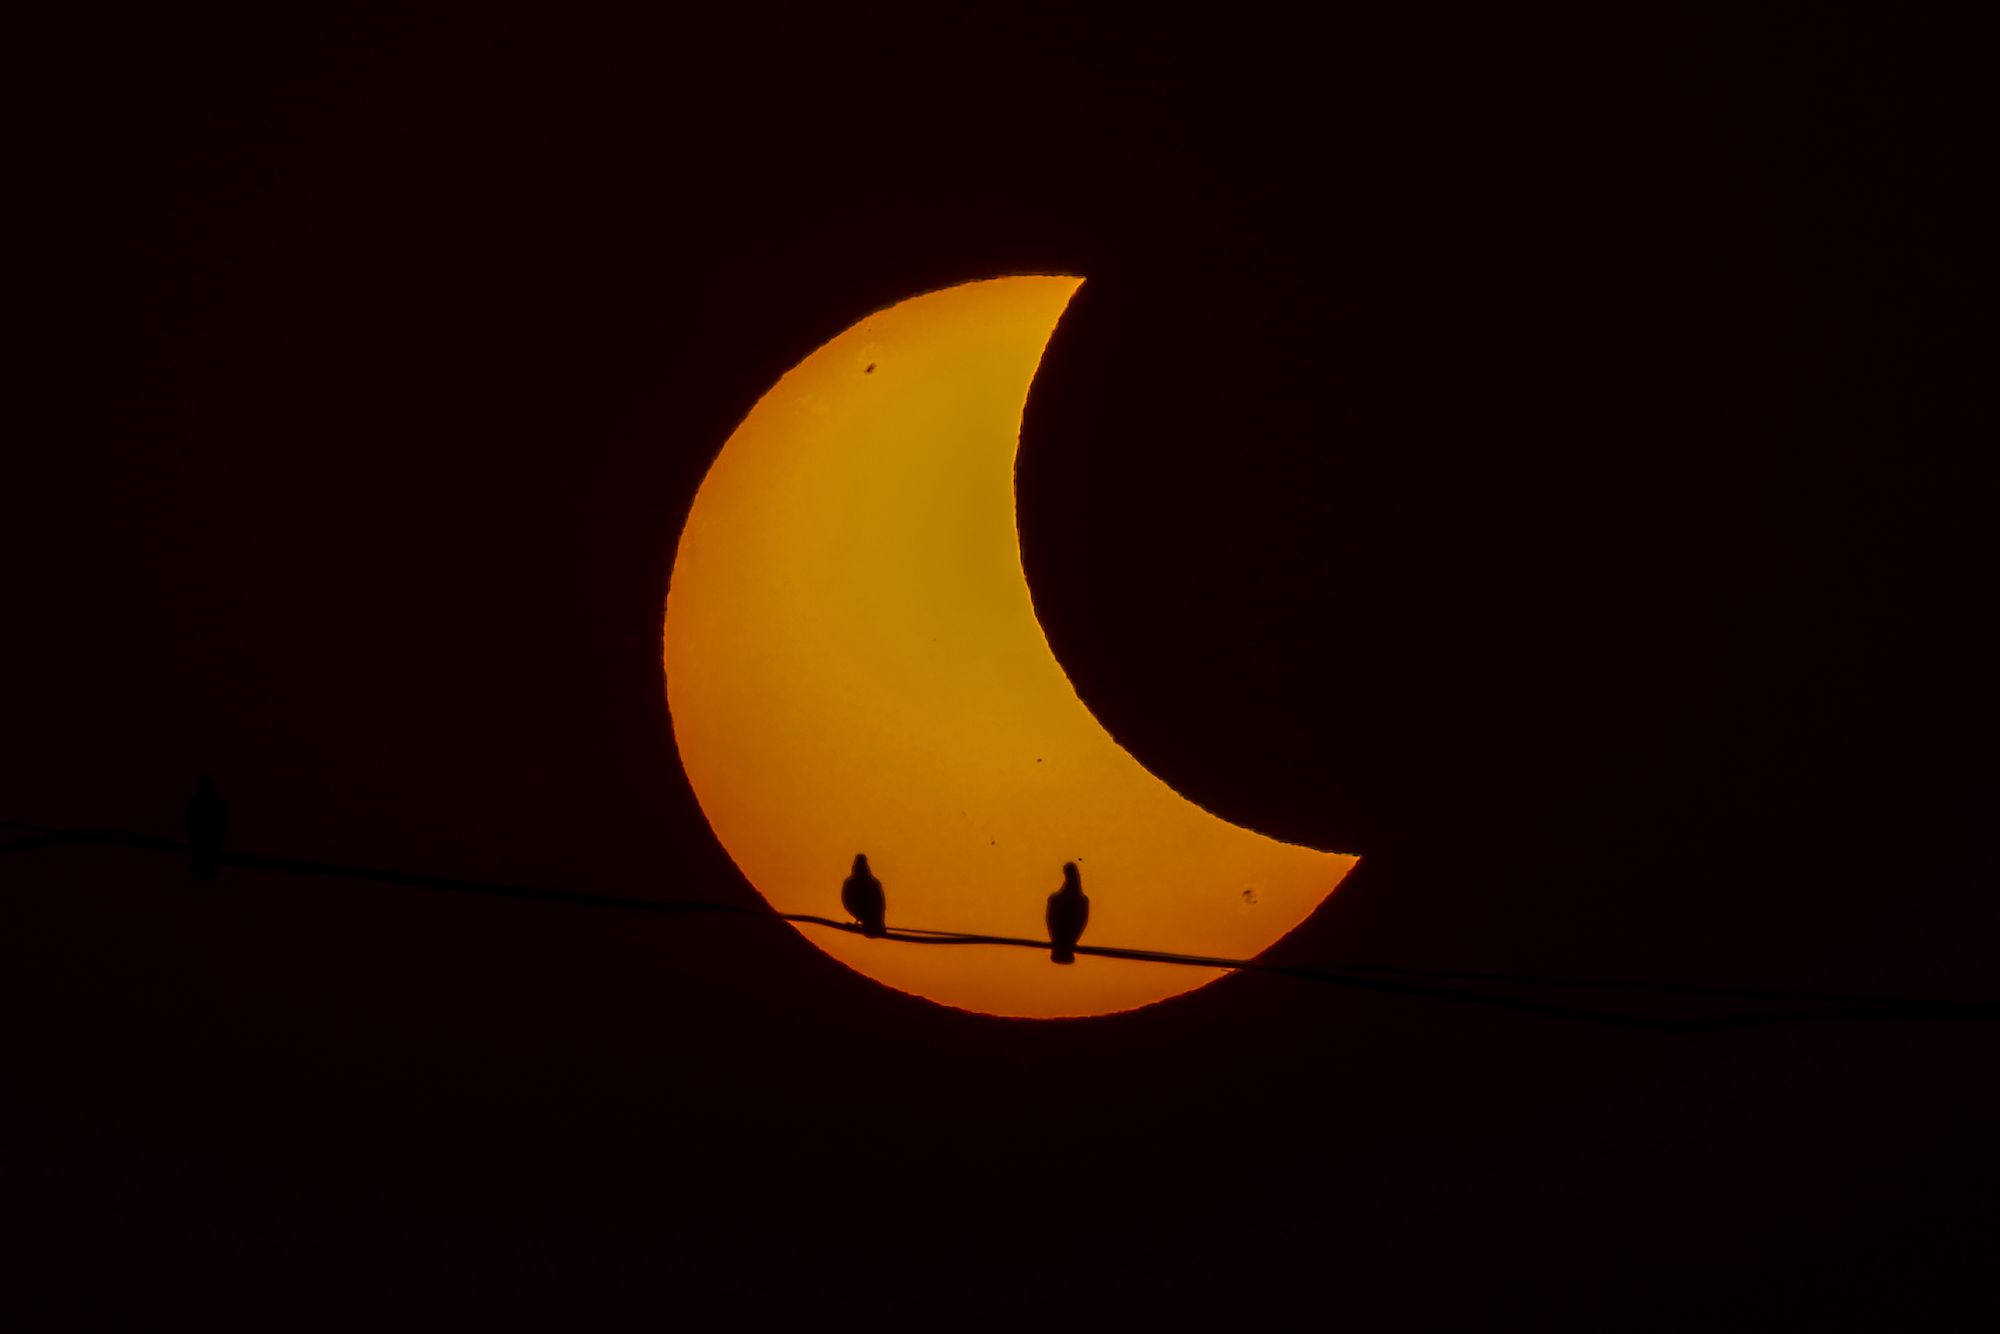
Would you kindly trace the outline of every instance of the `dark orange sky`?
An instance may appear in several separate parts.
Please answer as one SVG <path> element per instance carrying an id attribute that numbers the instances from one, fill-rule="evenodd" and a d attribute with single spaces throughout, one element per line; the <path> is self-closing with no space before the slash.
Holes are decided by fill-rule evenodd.
<path id="1" fill-rule="evenodd" d="M 1024 419 L 1017 485 L 1022 555 L 1037 617 L 1081 699 L 1143 766 L 1220 817 L 1305 846 L 1358 851 L 1363 867 L 1285 946 L 1289 960 L 1989 999 L 1994 907 L 1970 848 L 1988 660 L 1977 631 L 1990 557 L 1962 421 L 1969 138 L 1955 38 L 1804 13 L 1675 27 L 1614 18 L 1350 19 L 1334 30 L 833 13 L 810 25 L 672 17 L 650 24 L 44 18 L 4 47 L 19 150 L 10 156 L 0 818 L 171 835 L 197 771 L 219 775 L 240 851 L 670 900 L 757 903 L 701 818 L 673 752 L 660 677 L 660 615 L 679 527 L 716 449 L 773 379 L 868 311 L 945 284 L 1014 271 L 1089 275 L 1046 352 Z M 1103 1023 L 1018 1026 L 932 1009 L 850 975 L 784 927 L 487 900 L 248 872 L 192 896 L 174 864 L 134 852 L 0 853 L 28 1203 L 59 1291 L 110 1308 L 220 1281 L 290 1303 L 335 1284 L 366 1300 L 450 1270 L 474 1297 L 523 1274 L 692 1286 L 764 1265 L 824 1266 L 853 1304 L 857 1256 L 918 1292 L 1016 1290 L 1066 1235 L 1090 1256 L 1074 1287 L 1165 1305 L 1187 1286 L 1368 1324 L 1505 1325 L 1567 1308 L 1605 1329 L 1718 1322 L 1712 1311 L 1887 1312 L 1953 1287 L 1993 1178 L 1981 1027 L 1783 1026 L 1676 1040 L 1257 976 Z"/>

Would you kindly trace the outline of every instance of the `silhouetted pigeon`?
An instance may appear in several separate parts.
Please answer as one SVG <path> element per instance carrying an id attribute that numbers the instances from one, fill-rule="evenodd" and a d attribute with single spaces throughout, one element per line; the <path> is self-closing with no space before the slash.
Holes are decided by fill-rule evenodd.
<path id="1" fill-rule="evenodd" d="M 1051 960 L 1059 964 L 1072 964 L 1075 959 L 1073 948 L 1083 933 L 1089 917 L 1089 898 L 1082 892 L 1078 867 L 1071 861 L 1063 866 L 1064 884 L 1048 898 L 1045 918 L 1052 945 Z"/>
<path id="2" fill-rule="evenodd" d="M 185 829 L 190 851 L 190 867 L 192 875 L 201 878 L 215 878 L 220 864 L 222 842 L 228 819 L 228 805 L 221 797 L 213 777 L 203 773 L 199 778 L 196 793 L 186 807 Z"/>
<path id="3" fill-rule="evenodd" d="M 862 926 L 864 935 L 875 937 L 883 936 L 886 899 L 882 884 L 870 871 L 866 854 L 856 854 L 852 872 L 843 884 L 841 898 L 843 906 Z"/>

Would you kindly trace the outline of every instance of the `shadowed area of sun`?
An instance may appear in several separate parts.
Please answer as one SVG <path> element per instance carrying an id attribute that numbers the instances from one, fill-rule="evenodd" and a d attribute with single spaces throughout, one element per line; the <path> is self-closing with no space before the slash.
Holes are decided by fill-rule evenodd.
<path id="1" fill-rule="evenodd" d="M 1020 557 L 1013 472 L 1023 410 L 1044 347 L 1081 279 L 1025 275 L 968 284 L 912 298 L 860 321 L 783 376 L 728 439 L 696 495 L 672 568 L 665 627 L 667 697 L 681 760 L 712 830 L 752 884 L 780 911 L 840 915 L 839 891 L 856 853 L 866 853 L 886 892 L 888 925 L 1039 938 L 1065 862 L 1077 862 L 1091 907 L 1085 942 L 1229 958 L 1253 957 L 1301 922 L 1353 867 L 1357 858 L 1285 844 L 1222 820 L 1178 795 L 1114 742 L 1078 698 L 1036 620 Z M 1025 949 L 916 947 L 802 925 L 817 946 L 880 983 L 951 1006 L 1009 1017 L 1085 1016 L 1135 1008 L 1202 986 L 1219 972 L 1083 957 L 1067 968 Z"/>

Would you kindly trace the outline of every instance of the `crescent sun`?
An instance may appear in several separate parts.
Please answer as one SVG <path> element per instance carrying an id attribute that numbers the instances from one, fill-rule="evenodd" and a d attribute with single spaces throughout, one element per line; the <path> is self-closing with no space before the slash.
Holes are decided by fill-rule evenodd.
<path id="1" fill-rule="evenodd" d="M 889 925 L 1043 938 L 1043 911 L 1067 861 L 1078 862 L 1092 906 L 1087 941 L 1229 959 L 1256 956 L 1307 917 L 1358 859 L 1287 844 L 1225 821 L 1177 794 L 1118 745 L 1084 706 L 1052 651 L 1033 610 L 1015 527 L 1014 467 L 1023 408 L 1044 348 L 1081 279 L 1016 275 L 919 295 L 868 317 L 811 354 L 768 391 L 726 442 L 698 490 L 677 548 L 667 599 L 664 654 L 669 710 L 681 761 L 711 829 L 747 878 L 778 911 L 837 915 L 841 883 L 857 851 L 866 853 L 886 892 Z M 1029 950 L 984 947 L 926 948 L 801 925 L 816 946 L 879 983 L 950 1006 L 1008 1017 L 1086 1016 L 1136 1008 L 1203 986 L 1222 971 L 1085 957 L 1064 968 Z"/>

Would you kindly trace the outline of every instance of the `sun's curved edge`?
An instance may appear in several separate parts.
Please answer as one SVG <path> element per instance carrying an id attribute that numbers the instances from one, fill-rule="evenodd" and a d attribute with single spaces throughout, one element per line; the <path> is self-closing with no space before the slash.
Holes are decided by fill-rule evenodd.
<path id="1" fill-rule="evenodd" d="M 1014 487 L 1009 497 L 1014 509 L 1013 541 L 1015 562 L 1028 595 L 1033 622 L 1045 652 L 1081 708 L 1107 740 L 1151 778 L 1182 801 L 1228 827 L 1300 851 L 1344 860 L 1346 864 L 1335 877 L 1333 885 L 1297 920 L 1254 957 L 1261 958 L 1309 921 L 1362 861 L 1358 854 L 1316 848 L 1276 838 L 1234 822 L 1187 796 L 1139 762 L 1083 700 L 1049 640 L 1034 603 L 1033 588 L 1027 578 L 1019 530 L 1019 458 L 1026 403 L 1024 393 L 1023 419 L 1016 422 L 1014 432 Z M 787 922 L 802 938 L 841 967 L 877 987 L 985 1020 L 1009 1022 L 1051 1022 L 1111 1018 L 1193 996 L 1243 969 L 1189 967 L 1201 975 L 1187 987 L 1150 1001 L 1076 1014 L 1007 1014 L 961 1005 L 886 982 L 816 944 L 805 928 L 807 923 Z M 1030 395 L 1063 314 L 1087 280 L 1083 275 L 1051 272 L 1016 272 L 943 285 L 879 306 L 821 342 L 758 395 L 738 421 L 748 421 L 765 401 L 781 391 L 794 371 L 849 332 L 876 317 L 924 299 L 971 287 L 1027 279 L 1064 280 L 1071 284 L 1045 338 L 1037 349 L 1027 391 Z M 693 494 L 676 540 L 661 625 L 662 686 L 665 690 L 670 734 L 677 734 L 670 688 L 666 679 L 666 651 L 674 584 L 683 544 L 701 492 L 735 434 L 734 429 L 719 445 Z M 700 791 L 682 763 L 682 776 L 711 830 L 715 827 Z M 725 843 L 722 850 L 754 893 L 768 901 Z"/>

